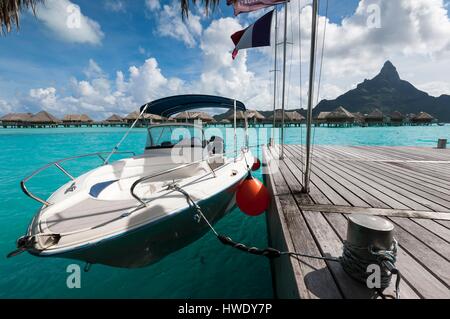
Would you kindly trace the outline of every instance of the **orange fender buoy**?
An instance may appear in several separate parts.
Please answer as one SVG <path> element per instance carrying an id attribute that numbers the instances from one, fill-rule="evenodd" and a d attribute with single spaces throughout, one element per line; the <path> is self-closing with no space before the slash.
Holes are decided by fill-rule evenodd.
<path id="1" fill-rule="evenodd" d="M 250 175 L 239 185 L 236 196 L 236 200 L 237 204 L 241 211 L 250 216 L 256 216 L 260 215 L 266 211 L 269 205 L 270 201 L 270 197 L 267 188 L 263 184 L 263 183 Z"/>
<path id="2" fill-rule="evenodd" d="M 254 160 L 254 162 L 251 169 L 253 170 L 251 171 L 256 171 L 260 169 L 261 165 L 261 163 L 259 159 L 260 158 L 255 157 Z"/>

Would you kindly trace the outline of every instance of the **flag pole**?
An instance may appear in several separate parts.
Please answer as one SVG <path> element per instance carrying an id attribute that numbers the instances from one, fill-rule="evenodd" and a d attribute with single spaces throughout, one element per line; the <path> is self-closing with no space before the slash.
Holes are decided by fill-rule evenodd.
<path id="1" fill-rule="evenodd" d="M 312 7 L 313 5 L 312 16 L 312 29 L 311 42 L 309 80 L 308 106 L 307 115 L 307 125 L 306 148 L 306 165 L 304 177 L 304 185 L 302 191 L 304 193 L 309 193 L 310 189 L 310 180 L 311 140 L 312 113 L 314 93 L 315 62 L 316 43 L 317 31 L 318 0 L 313 0 Z"/>
<path id="2" fill-rule="evenodd" d="M 284 25 L 284 31 L 283 54 L 283 74 L 282 97 L 282 112 L 281 135 L 281 149 L 280 160 L 284 159 L 284 143 L 285 109 L 285 93 L 286 87 L 285 89 L 286 83 L 286 65 L 287 43 L 287 37 L 288 7 L 288 2 L 287 0 L 285 4 Z M 274 116 L 275 118 L 275 113 Z"/>
<path id="3" fill-rule="evenodd" d="M 274 141 L 276 122 L 276 115 L 275 117 L 276 112 L 276 108 L 277 90 L 277 61 L 278 33 L 278 25 L 277 10 L 275 6 L 275 44 L 274 65 L 274 83 L 273 104 L 273 120 L 272 135 L 272 139 L 270 140 Z"/>
<path id="4" fill-rule="evenodd" d="M 236 163 L 237 157 L 237 113 L 236 115 L 237 109 L 237 103 L 235 98 L 234 103 L 234 144 L 235 156 L 234 160 Z"/>

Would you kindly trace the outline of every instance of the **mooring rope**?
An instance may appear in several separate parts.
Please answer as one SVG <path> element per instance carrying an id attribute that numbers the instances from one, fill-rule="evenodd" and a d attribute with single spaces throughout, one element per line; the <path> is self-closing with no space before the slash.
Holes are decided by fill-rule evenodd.
<path id="1" fill-rule="evenodd" d="M 368 266 L 374 264 L 380 266 L 381 273 L 380 288 L 376 289 L 377 293 L 384 299 L 386 298 L 382 291 L 390 286 L 392 275 L 396 274 L 395 292 L 396 294 L 395 299 L 400 299 L 400 286 L 401 276 L 399 271 L 395 266 L 397 251 L 397 243 L 395 240 L 390 250 L 376 250 L 371 247 L 357 247 L 344 240 L 344 248 L 343 255 L 339 257 L 326 256 L 326 257 L 287 251 L 281 251 L 272 247 L 260 248 L 246 245 L 235 241 L 230 237 L 220 234 L 206 217 L 199 206 L 186 191 L 176 184 L 168 185 L 168 189 L 180 192 L 194 208 L 196 212 L 194 219 L 198 224 L 203 219 L 207 225 L 221 243 L 247 253 L 255 255 L 264 256 L 270 259 L 274 259 L 286 255 L 293 257 L 303 257 L 334 262 L 339 262 L 347 273 L 353 278 L 359 282 L 366 283 Z M 368 256 L 368 258 L 361 257 L 361 255 Z"/>
<path id="2" fill-rule="evenodd" d="M 392 276 L 394 273 L 397 277 L 395 287 L 396 299 L 399 299 L 400 291 L 400 282 L 401 276 L 399 271 L 395 267 L 397 252 L 397 242 L 395 239 L 390 250 L 376 250 L 371 247 L 360 247 L 353 245 L 347 241 L 344 241 L 344 247 L 343 254 L 340 259 L 340 262 L 345 271 L 353 278 L 359 282 L 366 283 L 367 279 L 367 270 L 369 266 L 375 264 L 380 266 L 380 289 L 383 290 L 390 286 Z"/>

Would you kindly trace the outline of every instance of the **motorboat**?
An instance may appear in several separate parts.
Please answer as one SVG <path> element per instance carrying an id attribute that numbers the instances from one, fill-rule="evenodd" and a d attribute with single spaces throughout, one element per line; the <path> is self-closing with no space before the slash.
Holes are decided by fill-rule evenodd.
<path id="1" fill-rule="evenodd" d="M 72 157 L 53 162 L 37 170 L 21 182 L 24 193 L 43 205 L 32 220 L 25 235 L 17 240 L 17 250 L 11 256 L 26 251 L 38 257 L 58 257 L 79 260 L 90 264 L 101 264 L 127 268 L 142 267 L 153 263 L 200 238 L 209 230 L 207 223 L 199 217 L 194 206 L 198 205 L 209 222 L 213 225 L 235 206 L 235 195 L 238 185 L 245 179 L 254 160 L 246 140 L 246 145 L 238 149 L 236 142 L 236 126 L 234 132 L 234 149 L 228 152 L 221 137 L 215 135 L 207 140 L 202 126 L 191 123 L 169 123 L 148 126 L 147 141 L 143 153 L 112 162 L 105 152 Z M 223 97 L 203 95 L 181 95 L 156 100 L 141 107 L 141 116 L 146 113 L 156 114 L 167 118 L 178 113 L 199 108 L 226 108 L 234 110 L 235 118 L 237 111 L 245 111 L 244 103 Z M 32 193 L 26 186 L 29 181 L 50 167 L 57 167 L 69 180 L 45 200 Z M 103 161 L 101 165 L 77 177 L 73 176 L 63 167 L 64 163 L 90 156 L 97 156 Z M 112 153 L 121 153 L 116 146 Z M 186 193 L 193 201 L 186 199 Z M 182 189 L 185 194 L 177 190 Z"/>

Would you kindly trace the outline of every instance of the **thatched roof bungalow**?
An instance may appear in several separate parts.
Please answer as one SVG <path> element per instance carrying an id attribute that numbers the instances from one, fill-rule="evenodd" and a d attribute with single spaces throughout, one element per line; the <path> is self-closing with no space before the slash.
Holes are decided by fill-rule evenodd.
<path id="1" fill-rule="evenodd" d="M 165 119 L 164 118 L 158 115 L 146 113 L 139 119 L 138 124 L 143 124 L 150 123 L 161 122 Z M 134 111 L 127 115 L 123 120 L 128 123 L 130 124 L 137 120 L 140 116 L 140 112 L 136 111 Z"/>
<path id="2" fill-rule="evenodd" d="M 425 112 L 421 112 L 413 118 L 412 119 L 412 123 L 422 125 L 429 125 L 433 123 L 434 117 L 431 115 Z"/>
<path id="3" fill-rule="evenodd" d="M 320 112 L 316 119 L 316 124 L 320 126 L 321 124 L 325 124 L 326 122 L 326 120 L 327 116 L 332 112 Z"/>
<path id="4" fill-rule="evenodd" d="M 355 123 L 360 124 L 364 124 L 365 122 L 365 116 L 360 112 L 355 112 L 357 113 L 353 113 L 353 114 L 355 118 Z"/>
<path id="5" fill-rule="evenodd" d="M 120 116 L 116 114 L 114 114 L 112 115 L 106 119 L 105 120 L 104 122 L 112 124 L 118 124 L 123 123 L 123 118 Z"/>
<path id="6" fill-rule="evenodd" d="M 391 124 L 396 125 L 400 125 L 404 123 L 405 118 L 402 113 L 401 113 L 398 111 L 394 111 L 389 115 L 390 121 Z"/>
<path id="7" fill-rule="evenodd" d="M 265 120 L 265 116 L 264 116 L 259 112 L 255 110 L 248 110 L 247 109 L 246 114 L 248 121 L 257 122 L 263 121 Z"/>
<path id="8" fill-rule="evenodd" d="M 86 124 L 91 124 L 94 122 L 88 115 L 84 114 L 67 114 L 69 115 L 65 115 L 62 120 L 63 124 L 73 124 L 77 125 Z"/>
<path id="9" fill-rule="evenodd" d="M 41 111 L 32 116 L 28 121 L 31 125 L 36 126 L 56 126 L 61 123 L 61 120 L 60 120 L 48 112 L 46 111 Z"/>
<path id="10" fill-rule="evenodd" d="M 2 123 L 3 127 L 10 126 L 21 126 L 27 123 L 27 121 L 34 115 L 31 113 L 10 113 L 1 117 L 0 120 Z"/>
<path id="11" fill-rule="evenodd" d="M 284 113 L 284 117 L 286 122 L 293 121 L 300 121 L 305 119 L 301 114 L 295 111 L 285 111 Z M 275 110 L 275 113 L 270 116 L 270 119 L 273 120 L 275 116 L 275 119 L 277 121 L 281 121 L 283 113 L 282 110 Z"/>
<path id="12" fill-rule="evenodd" d="M 369 114 L 365 117 L 365 122 L 369 125 L 379 125 L 384 123 L 384 115 L 379 109 L 375 109 Z"/>
<path id="13" fill-rule="evenodd" d="M 355 121 L 355 116 L 350 112 L 343 107 L 341 107 L 343 106 L 339 107 L 335 110 L 327 115 L 325 119 L 327 124 L 336 125 L 344 125 L 353 124 Z"/>
<path id="14" fill-rule="evenodd" d="M 257 123 L 265 120 L 265 117 L 259 112 L 255 110 L 246 110 L 245 113 L 242 111 L 237 111 L 236 114 L 236 119 L 238 122 L 242 122 L 246 119 L 244 118 L 247 117 L 248 122 Z M 227 119 L 231 122 L 235 121 L 234 120 L 234 112 L 235 111 L 231 110 L 226 112 L 226 119 Z"/>
<path id="15" fill-rule="evenodd" d="M 205 112 L 189 112 L 185 111 L 180 113 L 173 117 L 177 122 L 190 122 L 199 121 L 210 123 L 215 121 L 213 117 L 207 113 Z"/>
<path id="16" fill-rule="evenodd" d="M 305 117 L 296 111 L 292 111 L 294 112 L 286 112 L 286 116 L 288 117 L 289 121 L 296 122 L 300 122 L 306 119 L 305 118 Z"/>

